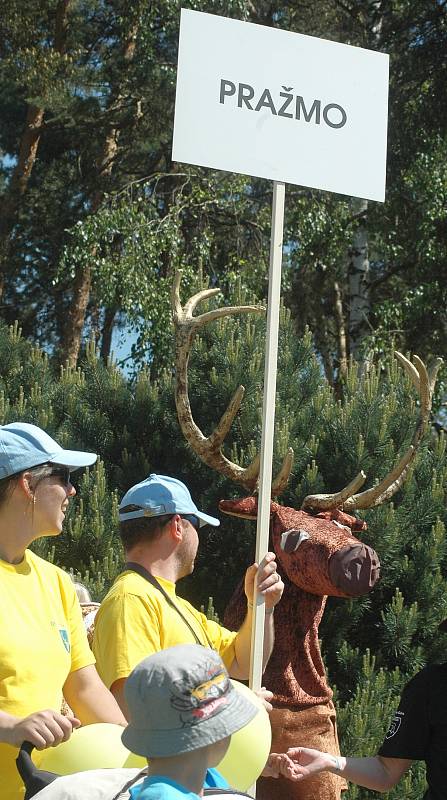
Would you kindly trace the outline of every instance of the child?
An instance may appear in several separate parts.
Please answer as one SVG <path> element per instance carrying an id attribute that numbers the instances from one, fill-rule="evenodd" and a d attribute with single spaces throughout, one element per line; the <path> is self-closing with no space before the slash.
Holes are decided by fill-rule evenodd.
<path id="1" fill-rule="evenodd" d="M 149 758 L 148 775 L 141 786 L 131 790 L 132 800 L 196 800 L 203 795 L 203 787 L 228 788 L 227 783 L 214 767 L 222 760 L 229 746 L 231 735 L 248 724 L 257 712 L 256 706 L 234 688 L 222 661 L 216 652 L 195 644 L 185 644 L 169 648 L 152 655 L 140 662 L 131 673 L 125 684 L 125 695 L 130 715 L 130 721 L 122 736 L 123 744 L 134 753 Z"/>

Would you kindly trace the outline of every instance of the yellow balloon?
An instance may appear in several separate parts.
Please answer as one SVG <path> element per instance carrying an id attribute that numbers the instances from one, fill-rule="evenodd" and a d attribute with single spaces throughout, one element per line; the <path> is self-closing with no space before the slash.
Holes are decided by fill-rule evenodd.
<path id="1" fill-rule="evenodd" d="M 147 766 L 148 762 L 146 758 L 131 752 L 128 752 L 128 757 L 122 767 L 129 768 L 135 768 L 142 769 Z"/>
<path id="2" fill-rule="evenodd" d="M 132 754 L 121 742 L 122 727 L 111 723 L 97 723 L 81 727 L 74 731 L 68 741 L 64 742 L 53 748 L 49 748 L 38 753 L 36 759 L 40 769 L 46 770 L 61 775 L 66 775 L 87 770 L 105 768 L 128 767 L 144 767 L 147 763 L 144 758 Z"/>
<path id="3" fill-rule="evenodd" d="M 258 712 L 249 724 L 232 735 L 230 745 L 224 758 L 217 767 L 218 771 L 223 775 L 231 787 L 245 792 L 253 785 L 265 766 L 271 748 L 271 728 L 268 714 L 261 700 L 247 687 L 236 680 L 232 680 L 233 686 L 258 707 Z"/>

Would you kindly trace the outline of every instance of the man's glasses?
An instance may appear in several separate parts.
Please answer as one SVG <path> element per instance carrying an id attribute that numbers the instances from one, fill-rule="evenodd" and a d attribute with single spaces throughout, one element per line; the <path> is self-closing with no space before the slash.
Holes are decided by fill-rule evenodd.
<path id="1" fill-rule="evenodd" d="M 196 531 L 199 531 L 200 526 L 200 522 L 199 518 L 195 515 L 187 515 L 183 514 L 181 515 L 182 519 L 187 520 L 194 527 Z"/>
<path id="2" fill-rule="evenodd" d="M 68 486 L 71 482 L 71 476 L 69 467 L 61 466 L 52 467 L 50 475 L 59 478 L 64 486 Z"/>

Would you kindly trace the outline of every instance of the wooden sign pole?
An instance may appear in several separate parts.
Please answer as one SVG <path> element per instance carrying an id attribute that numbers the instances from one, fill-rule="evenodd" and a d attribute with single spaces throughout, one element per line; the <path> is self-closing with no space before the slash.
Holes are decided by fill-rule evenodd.
<path id="1" fill-rule="evenodd" d="M 255 560 L 260 563 L 268 551 L 272 471 L 277 364 L 280 298 L 285 195 L 285 183 L 274 181 L 273 186 L 272 223 L 270 254 L 265 363 L 261 449 L 260 464 L 259 498 L 258 503 L 256 549 Z M 258 597 L 254 606 L 251 648 L 250 687 L 255 690 L 260 690 L 262 683 L 262 672 L 265 608 L 263 597 Z"/>

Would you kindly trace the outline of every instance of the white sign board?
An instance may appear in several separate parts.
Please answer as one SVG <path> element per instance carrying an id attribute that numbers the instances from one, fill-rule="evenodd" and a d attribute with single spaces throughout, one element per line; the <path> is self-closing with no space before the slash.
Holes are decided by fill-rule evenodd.
<path id="1" fill-rule="evenodd" d="M 386 147 L 389 56 L 385 54 L 294 33 L 199 12 L 182 9 L 181 18 L 173 148 L 173 160 L 381 201 L 385 195 Z"/>

